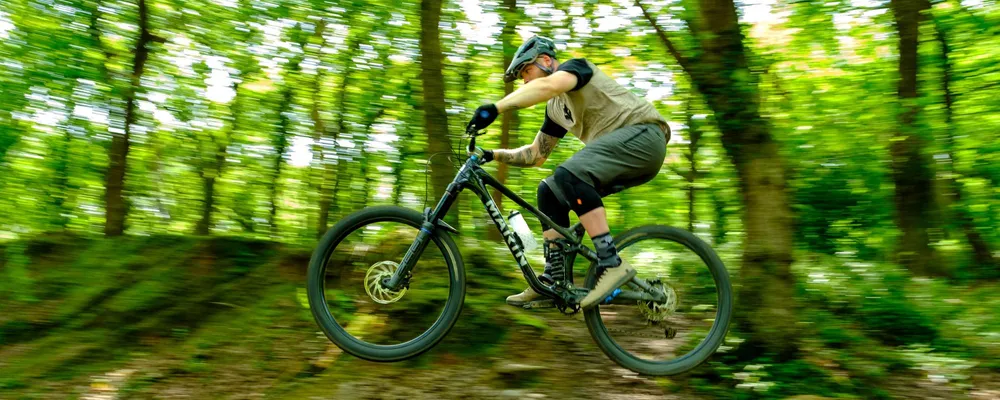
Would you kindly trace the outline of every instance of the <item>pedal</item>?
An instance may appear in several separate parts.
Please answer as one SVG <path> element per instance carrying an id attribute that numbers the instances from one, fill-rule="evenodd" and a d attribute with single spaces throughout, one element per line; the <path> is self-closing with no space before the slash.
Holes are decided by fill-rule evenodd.
<path id="1" fill-rule="evenodd" d="M 554 300 L 550 299 L 545 299 L 543 300 L 537 300 L 528 302 L 522 305 L 524 309 L 547 308 L 555 308 Z"/>

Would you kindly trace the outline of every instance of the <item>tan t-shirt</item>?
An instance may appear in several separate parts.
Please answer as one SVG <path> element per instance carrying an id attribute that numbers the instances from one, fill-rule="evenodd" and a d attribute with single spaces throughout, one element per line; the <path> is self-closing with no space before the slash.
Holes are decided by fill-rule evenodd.
<path id="1" fill-rule="evenodd" d="M 669 139 L 669 128 L 666 121 L 656 110 L 651 103 L 631 92 L 606 75 L 594 64 L 584 59 L 572 59 L 560 65 L 557 70 L 573 73 L 578 79 L 577 87 L 572 90 L 554 97 L 547 102 L 546 115 L 551 121 L 571 132 L 586 144 L 599 137 L 618 128 L 639 124 L 654 123 L 659 125 Z"/>

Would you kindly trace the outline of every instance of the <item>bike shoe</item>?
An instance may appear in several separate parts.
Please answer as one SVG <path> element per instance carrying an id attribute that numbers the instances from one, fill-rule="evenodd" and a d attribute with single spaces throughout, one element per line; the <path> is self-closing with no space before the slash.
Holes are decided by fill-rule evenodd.
<path id="1" fill-rule="evenodd" d="M 602 300 L 609 296 L 613 291 L 629 281 L 637 274 L 636 270 L 623 260 L 620 266 L 612 268 L 605 269 L 599 278 L 594 288 L 580 302 L 581 308 L 586 309 L 598 304 Z"/>
<path id="2" fill-rule="evenodd" d="M 542 296 L 529 287 L 522 292 L 518 294 L 509 296 L 506 299 L 506 303 L 509 305 L 520 307 L 527 303 L 538 299 L 542 297 Z"/>

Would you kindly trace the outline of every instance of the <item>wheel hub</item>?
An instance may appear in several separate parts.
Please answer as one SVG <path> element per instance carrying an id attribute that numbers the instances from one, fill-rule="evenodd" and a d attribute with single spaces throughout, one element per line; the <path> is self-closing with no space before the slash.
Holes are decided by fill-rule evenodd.
<path id="1" fill-rule="evenodd" d="M 652 301 L 638 301 L 638 305 L 641 313 L 651 322 L 661 322 L 671 315 L 676 311 L 678 303 L 678 298 L 675 289 L 670 285 L 659 280 L 654 280 L 649 282 L 653 291 L 662 293 L 667 300 L 663 303 L 659 303 Z"/>
<path id="2" fill-rule="evenodd" d="M 391 261 L 381 261 L 373 265 L 368 269 L 364 281 L 366 292 L 371 299 L 377 303 L 382 304 L 388 304 L 393 303 L 401 299 L 407 290 L 405 287 L 399 290 L 388 290 L 382 283 L 383 279 L 391 278 L 399 267 L 398 263 Z"/>

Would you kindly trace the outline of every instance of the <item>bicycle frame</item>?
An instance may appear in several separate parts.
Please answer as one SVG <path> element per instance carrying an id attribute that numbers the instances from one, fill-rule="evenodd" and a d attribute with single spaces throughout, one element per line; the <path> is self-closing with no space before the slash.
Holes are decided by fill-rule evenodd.
<path id="1" fill-rule="evenodd" d="M 495 179 L 480 166 L 482 159 L 475 155 L 467 159 L 435 207 L 426 209 L 424 213 L 425 220 L 414 242 L 405 254 L 396 273 L 383 284 L 391 290 L 395 290 L 409 273 L 418 257 L 429 242 L 431 233 L 436 229 L 445 229 L 454 233 L 459 232 L 445 223 L 443 219 L 461 192 L 467 188 L 475 193 L 483 204 L 487 212 L 501 234 L 507 246 L 532 289 L 545 296 L 555 299 L 563 298 L 539 281 L 524 254 L 524 250 L 501 214 L 486 186 L 494 187 L 504 196 L 510 199 L 540 220 L 544 226 L 554 228 L 572 244 L 577 253 L 592 261 L 597 261 L 596 252 L 579 243 L 582 241 L 582 227 L 578 224 L 572 230 L 559 226 L 529 203 Z"/>
<path id="2" fill-rule="evenodd" d="M 435 207 L 425 209 L 424 214 L 425 219 L 415 240 L 405 254 L 397 270 L 392 277 L 383 280 L 383 284 L 387 289 L 396 290 L 408 280 L 412 269 L 420 255 L 428 244 L 432 233 L 437 229 L 444 229 L 457 234 L 457 230 L 445 223 L 443 219 L 462 190 L 469 189 L 477 195 L 499 231 L 530 287 L 539 294 L 564 303 L 572 297 L 572 293 L 561 295 L 539 281 L 524 254 L 524 249 L 507 224 L 486 186 L 491 186 L 539 219 L 544 227 L 554 229 L 568 241 L 570 247 L 564 250 L 569 255 L 578 254 L 593 262 L 599 261 L 596 252 L 582 243 L 584 230 L 580 222 L 570 228 L 563 228 L 494 178 L 481 167 L 482 161 L 481 155 L 473 153 L 462 166 Z M 662 296 L 652 293 L 650 284 L 637 278 L 628 284 L 639 291 L 622 291 L 622 300 L 631 300 L 666 301 Z M 475 143 L 474 136 L 469 145 L 471 154 Z M 569 269 L 567 278 L 572 283 L 572 270 Z"/>

